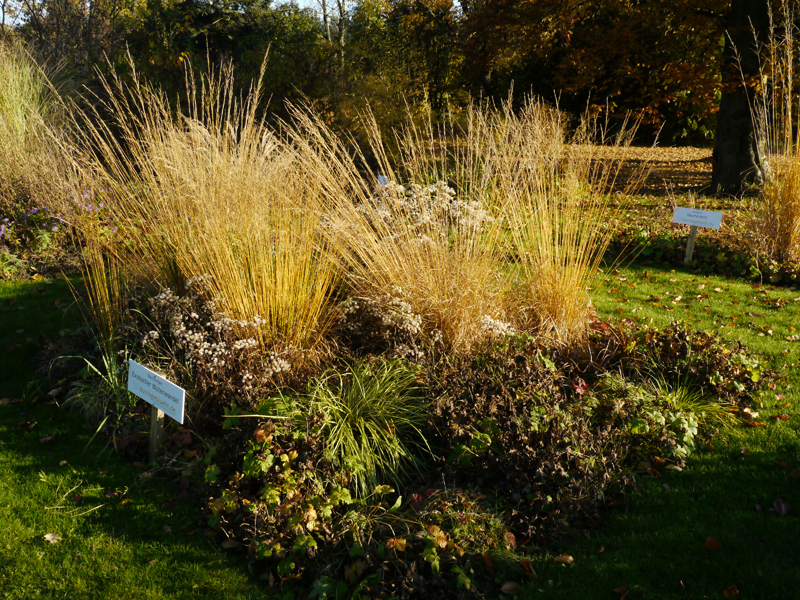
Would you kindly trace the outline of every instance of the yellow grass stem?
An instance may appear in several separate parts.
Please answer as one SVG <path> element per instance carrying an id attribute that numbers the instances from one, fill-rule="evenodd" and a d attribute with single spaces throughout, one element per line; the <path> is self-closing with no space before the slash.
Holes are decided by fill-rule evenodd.
<path id="1" fill-rule="evenodd" d="M 322 214 L 316 195 L 304 179 L 304 167 L 255 115 L 260 96 L 257 85 L 241 103 L 234 95 L 231 71 L 226 69 L 201 81 L 198 90 L 193 80 L 188 79 L 189 108 L 174 114 L 165 97 L 133 74 L 130 86 L 115 76 L 105 82 L 110 108 L 127 146 L 120 144 L 107 126 L 85 123 L 86 171 L 104 186 L 115 217 L 116 237 L 126 242 L 112 244 L 127 269 L 141 278 L 156 277 L 160 285 L 182 286 L 183 280 L 201 276 L 206 280 L 202 288 L 229 317 L 250 323 L 264 348 L 289 345 L 306 350 L 316 346 L 324 337 L 332 318 L 327 306 L 337 275 L 316 239 Z"/>
<path id="2" fill-rule="evenodd" d="M 770 11 L 770 31 L 769 40 L 761 52 L 761 79 L 760 92 L 752 106 L 752 110 L 764 183 L 761 201 L 755 208 L 747 222 L 749 233 L 746 243 L 767 257 L 783 263 L 800 258 L 800 139 L 796 132 L 796 117 L 799 113 L 800 97 L 794 75 L 796 60 L 794 42 L 797 26 L 794 20 L 794 9 L 784 0 L 781 6 L 783 23 L 779 34 Z"/>

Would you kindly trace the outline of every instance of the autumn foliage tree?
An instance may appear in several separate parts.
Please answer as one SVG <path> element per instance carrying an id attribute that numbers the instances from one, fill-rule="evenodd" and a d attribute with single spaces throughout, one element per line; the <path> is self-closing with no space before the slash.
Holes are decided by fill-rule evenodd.
<path id="1" fill-rule="evenodd" d="M 719 60 L 723 42 L 722 27 L 726 14 L 725 5 L 717 0 L 656 0 L 648 2 L 624 0 L 553 0 L 538 2 L 518 0 L 484 0 L 469 5 L 465 12 L 464 34 L 465 60 L 470 80 L 482 81 L 485 91 L 502 93 L 512 78 L 539 93 L 552 95 L 554 90 L 562 93 L 562 104 L 577 111 L 590 106 L 617 114 L 630 110 L 640 111 L 655 131 L 664 124 L 666 137 L 676 140 L 707 140 L 713 135 L 711 119 L 717 109 L 719 88 Z"/>

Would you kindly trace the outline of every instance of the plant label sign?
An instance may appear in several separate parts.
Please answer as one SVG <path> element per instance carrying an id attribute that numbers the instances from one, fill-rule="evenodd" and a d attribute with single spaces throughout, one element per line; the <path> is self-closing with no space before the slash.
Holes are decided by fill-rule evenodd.
<path id="1" fill-rule="evenodd" d="M 722 213 L 682 207 L 677 207 L 674 212 L 672 222 L 686 225 L 717 229 L 721 228 Z"/>
<path id="2" fill-rule="evenodd" d="M 185 397 L 185 390 L 145 367 L 130 359 L 129 366 L 128 391 L 129 391 L 150 404 L 155 408 L 182 424 L 184 419 Z"/>
<path id="3" fill-rule="evenodd" d="M 697 228 L 700 227 L 719 229 L 721 226 L 722 213 L 684 207 L 677 207 L 674 212 L 672 222 L 686 225 L 690 225 L 690 233 L 688 241 L 684 263 L 688 265 L 692 259 L 693 251 L 697 235 Z"/>

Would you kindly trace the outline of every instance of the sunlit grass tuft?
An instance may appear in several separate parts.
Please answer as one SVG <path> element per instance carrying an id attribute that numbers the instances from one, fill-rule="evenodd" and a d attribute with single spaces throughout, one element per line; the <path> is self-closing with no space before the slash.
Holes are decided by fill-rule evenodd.
<path id="1" fill-rule="evenodd" d="M 770 11 L 771 23 L 768 42 L 762 49 L 761 73 L 762 87 L 751 108 L 757 139 L 757 145 L 764 184 L 760 201 L 746 220 L 748 232 L 746 243 L 759 253 L 781 263 L 800 259 L 800 138 L 797 134 L 796 120 L 800 103 L 800 91 L 795 77 L 796 61 L 795 35 L 799 32 L 794 19 L 794 9 L 784 0 L 781 5 L 780 26 L 773 22 L 773 15 Z"/>
<path id="2" fill-rule="evenodd" d="M 338 273 L 318 244 L 320 210 L 319 195 L 308 182 L 304 168 L 290 148 L 281 142 L 257 116 L 261 90 L 257 84 L 243 101 L 235 97 L 231 70 L 224 68 L 195 84 L 190 78 L 187 83 L 188 108 L 175 113 L 162 93 L 133 74 L 131 86 L 115 75 L 104 81 L 109 100 L 108 108 L 126 145 L 119 144 L 108 125 L 87 126 L 84 141 L 87 173 L 108 190 L 106 197 L 112 206 L 114 234 L 104 241 L 131 274 L 154 279 L 156 284 L 180 289 L 187 279 L 203 277 L 203 288 L 231 318 L 250 323 L 263 347 L 290 346 L 300 349 L 313 349 L 323 340 L 332 318 L 327 306 Z"/>
<path id="3" fill-rule="evenodd" d="M 352 474 L 352 486 L 358 495 L 369 495 L 378 484 L 396 484 L 419 472 L 423 464 L 422 456 L 430 451 L 422 431 L 427 419 L 423 393 L 416 381 L 416 373 L 401 362 L 390 361 L 377 363 L 356 362 L 344 373 L 330 372 L 312 382 L 307 400 L 310 410 L 322 413 L 325 418 L 322 428 L 326 456 L 337 463 Z"/>

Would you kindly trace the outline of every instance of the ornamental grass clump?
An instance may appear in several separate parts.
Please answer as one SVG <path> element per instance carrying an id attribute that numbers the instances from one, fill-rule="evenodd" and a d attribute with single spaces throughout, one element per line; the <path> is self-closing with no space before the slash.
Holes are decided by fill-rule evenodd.
<path id="1" fill-rule="evenodd" d="M 312 382 L 306 400 L 310 411 L 324 416 L 320 429 L 326 458 L 349 474 L 349 486 L 360 496 L 370 495 L 380 483 L 396 485 L 423 470 L 423 456 L 431 452 L 422 430 L 427 422 L 425 395 L 417 381 L 417 374 L 401 361 L 370 362 L 355 362 L 344 373 L 328 372 Z"/>
<path id="2" fill-rule="evenodd" d="M 745 244 L 763 256 L 781 264 L 800 260 L 800 138 L 797 134 L 796 125 L 800 95 L 794 76 L 796 65 L 794 37 L 798 30 L 794 20 L 794 11 L 785 0 L 782 4 L 782 27 L 777 29 L 770 11 L 770 24 L 769 41 L 761 50 L 760 78 L 763 83 L 751 107 L 763 180 L 763 188 L 760 200 L 746 220 L 748 235 Z"/>
<path id="3" fill-rule="evenodd" d="M 508 313 L 515 314 L 520 329 L 536 332 L 560 343 L 570 344 L 584 338 L 591 316 L 591 304 L 587 293 L 613 233 L 604 223 L 612 212 L 611 204 L 616 198 L 608 193 L 617 178 L 632 131 L 623 123 L 618 134 L 611 142 L 611 149 L 601 161 L 596 143 L 602 135 L 595 122 L 586 118 L 580 128 L 568 140 L 559 112 L 536 100 L 531 100 L 517 113 L 505 104 L 502 113 L 492 114 L 485 128 L 493 134 L 494 145 L 489 164 L 496 185 L 495 194 L 507 224 L 507 233 L 514 251 Z M 633 189 L 641 180 L 641 172 L 632 177 L 628 186 Z"/>
<path id="4" fill-rule="evenodd" d="M 58 199 L 68 193 L 73 176 L 69 154 L 68 132 L 64 127 L 66 119 L 63 103 L 55 86 L 51 83 L 49 76 L 57 75 L 58 69 L 40 67 L 21 45 L 10 38 L 0 42 L 0 243 L 12 247 L 31 244 L 41 232 L 46 236 L 59 229 L 56 220 Z"/>
<path id="5" fill-rule="evenodd" d="M 322 229 L 329 248 L 339 256 L 346 268 L 348 291 L 356 300 L 374 307 L 384 321 L 396 321 L 397 306 L 404 306 L 415 324 L 413 334 L 422 339 L 441 341 L 448 351 L 463 352 L 482 336 L 482 318 L 504 320 L 502 259 L 496 241 L 501 223 L 486 202 L 491 182 L 481 174 L 481 157 L 469 134 L 461 141 L 453 124 L 437 129 L 429 122 L 421 128 L 409 117 L 405 127 L 395 132 L 397 155 L 390 157 L 373 116 L 365 116 L 372 161 L 334 135 L 318 116 L 303 110 L 295 110 L 292 140 L 311 171 L 320 174 L 328 212 Z"/>
<path id="6" fill-rule="evenodd" d="M 394 323 L 400 306 L 421 340 L 441 341 L 446 350 L 462 354 L 482 339 L 526 331 L 545 336 L 557 342 L 571 343 L 582 338 L 591 317 L 587 290 L 612 233 L 604 224 L 610 202 L 608 191 L 616 179 L 630 135 L 625 123 L 613 141 L 612 158 L 601 160 L 594 150 L 598 129 L 589 119 L 568 142 L 559 111 L 531 99 L 516 113 L 508 102 L 499 109 L 471 106 L 463 126 L 418 126 L 410 116 L 405 127 L 395 133 L 391 156 L 372 117 L 365 118 L 369 139 L 369 158 L 338 139 L 315 115 L 297 109 L 292 139 L 312 171 L 325 174 L 324 190 L 328 211 L 322 227 L 330 248 L 341 256 L 353 301 L 344 306 L 345 325 L 355 303 L 384 325 Z M 413 345 L 404 341 L 395 348 L 406 350 Z"/>
<path id="7" fill-rule="evenodd" d="M 83 124 L 84 171 L 107 190 L 104 196 L 118 218 L 104 239 L 106 251 L 115 253 L 131 274 L 140 280 L 179 291 L 186 280 L 206 276 L 205 291 L 230 318 L 259 325 L 252 334 L 266 352 L 277 347 L 318 350 L 333 319 L 327 306 L 338 274 L 317 240 L 321 211 L 314 183 L 293 151 L 280 141 L 257 116 L 260 99 L 260 81 L 242 101 L 235 96 L 231 69 L 224 68 L 198 82 L 187 76 L 188 108 L 173 109 L 163 94 L 132 72 L 128 85 L 116 74 L 103 81 L 108 99 L 105 109 L 115 119 L 112 125 L 86 118 Z"/>

